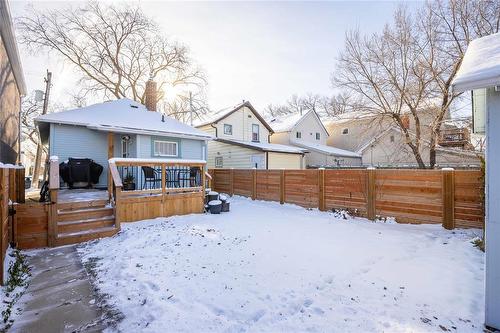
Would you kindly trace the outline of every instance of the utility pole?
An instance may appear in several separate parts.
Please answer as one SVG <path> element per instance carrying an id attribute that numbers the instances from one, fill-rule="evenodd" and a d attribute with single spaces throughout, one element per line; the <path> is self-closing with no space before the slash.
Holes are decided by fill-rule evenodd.
<path id="1" fill-rule="evenodd" d="M 38 188 L 38 183 L 40 172 L 41 162 L 43 150 L 42 141 L 41 143 L 41 138 L 39 135 L 39 140 L 37 146 L 37 150 L 36 155 L 34 172 L 32 181 L 33 187 Z M 46 86 L 45 90 L 43 107 L 42 111 L 42 115 L 45 115 L 47 113 L 49 97 L 50 92 L 51 84 L 52 73 L 47 70 L 47 74 L 44 80 Z"/>
<path id="2" fill-rule="evenodd" d="M 190 90 L 189 94 L 190 110 L 190 125 L 193 126 L 193 108 L 192 97 L 192 93 Z"/>

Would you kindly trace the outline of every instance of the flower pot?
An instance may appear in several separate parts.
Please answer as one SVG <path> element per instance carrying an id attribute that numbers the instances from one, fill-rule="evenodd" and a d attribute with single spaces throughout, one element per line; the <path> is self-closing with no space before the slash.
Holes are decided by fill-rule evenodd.
<path id="1" fill-rule="evenodd" d="M 136 184 L 134 182 L 131 182 L 127 183 L 123 183 L 123 190 L 126 191 L 132 191 L 136 189 Z"/>
<path id="2" fill-rule="evenodd" d="M 208 203 L 211 215 L 212 214 L 220 214 L 220 213 L 222 209 L 222 202 L 219 200 L 213 200 Z"/>
<path id="3" fill-rule="evenodd" d="M 221 211 L 224 212 L 229 212 L 230 210 L 230 203 L 226 201 L 227 202 L 223 202 L 222 204 L 222 208 Z"/>

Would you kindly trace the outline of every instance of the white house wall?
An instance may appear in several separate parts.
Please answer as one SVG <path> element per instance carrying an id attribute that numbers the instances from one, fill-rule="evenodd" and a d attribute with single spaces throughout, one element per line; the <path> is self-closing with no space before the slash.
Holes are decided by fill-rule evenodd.
<path id="1" fill-rule="evenodd" d="M 217 137 L 219 138 L 231 140 L 252 141 L 252 124 L 259 124 L 259 138 L 260 142 L 268 143 L 269 131 L 260 121 L 248 107 L 244 107 L 231 114 L 214 125 L 217 129 Z M 232 125 L 232 135 L 228 135 L 224 134 L 224 124 L 228 124 Z M 202 130 L 206 130 L 203 126 Z"/>
<path id="2" fill-rule="evenodd" d="M 208 146 L 208 155 L 207 164 L 209 168 L 215 168 L 215 157 L 220 156 L 223 158 L 223 168 L 253 168 L 254 166 L 252 163 L 252 155 L 259 156 L 264 159 L 264 169 L 265 167 L 265 153 L 263 152 L 235 145 L 233 145 L 215 141 L 209 141 Z"/>
<path id="3" fill-rule="evenodd" d="M 279 153 L 273 152 L 268 152 L 268 168 L 271 169 L 294 169 L 294 170 L 303 168 L 303 159 L 302 155 L 298 154 Z"/>

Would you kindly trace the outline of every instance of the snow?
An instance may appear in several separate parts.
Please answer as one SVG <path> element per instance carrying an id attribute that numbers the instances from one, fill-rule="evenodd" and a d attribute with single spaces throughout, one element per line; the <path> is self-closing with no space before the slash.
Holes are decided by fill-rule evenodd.
<path id="1" fill-rule="evenodd" d="M 134 133 L 154 134 L 158 135 L 185 136 L 200 139 L 211 139 L 212 137 L 206 133 L 183 123 L 165 115 L 162 122 L 162 113 L 149 111 L 143 105 L 130 99 L 125 98 L 96 104 L 81 108 L 42 115 L 36 118 L 36 122 L 54 123 L 85 126 L 91 129 L 104 131 Z"/>
<path id="2" fill-rule="evenodd" d="M 122 225 L 122 231 L 113 237 L 91 242 L 78 249 L 85 263 L 97 258 L 96 283 L 101 293 L 109 295 L 107 302 L 126 316 L 116 329 L 125 332 L 306 332 L 440 332 L 442 327 L 455 332 L 482 332 L 484 304 L 484 254 L 471 245 L 471 240 L 480 230 L 445 230 L 439 225 L 414 225 L 372 222 L 359 218 L 335 218 L 335 214 L 305 209 L 292 205 L 260 201 L 234 196 L 230 212 L 219 215 L 200 214 L 156 219 Z"/>
<path id="3" fill-rule="evenodd" d="M 350 151 L 330 146 L 315 143 L 302 140 L 291 140 L 292 144 L 305 148 L 309 150 L 317 151 L 321 153 L 325 153 L 331 155 L 349 157 L 356 157 L 361 158 L 361 155 L 355 152 Z"/>
<path id="4" fill-rule="evenodd" d="M 234 144 L 256 149 L 264 151 L 277 152 L 288 153 L 303 154 L 308 150 L 286 145 L 269 143 L 261 142 L 255 142 L 238 140 L 234 140 L 222 139 L 218 138 L 216 141 L 229 144 Z"/>
<path id="5" fill-rule="evenodd" d="M 291 131 L 298 122 L 310 112 L 312 111 L 312 110 L 308 112 L 307 112 L 291 114 L 281 115 L 283 116 L 271 118 L 268 122 L 269 124 L 273 129 L 275 133 L 286 132 L 287 132 Z"/>
<path id="6" fill-rule="evenodd" d="M 209 114 L 202 115 L 197 119 L 193 120 L 193 126 L 198 127 L 210 124 L 215 122 L 223 118 L 230 113 L 242 107 L 245 103 L 245 102 L 241 103 L 240 103 L 233 107 L 230 107 L 224 108 L 215 112 L 207 113 Z"/>
<path id="7" fill-rule="evenodd" d="M 455 77 L 452 82 L 452 87 L 455 92 L 484 88 L 500 85 L 500 33 L 496 33 L 491 35 L 476 39 L 469 44 L 460 67 Z"/>

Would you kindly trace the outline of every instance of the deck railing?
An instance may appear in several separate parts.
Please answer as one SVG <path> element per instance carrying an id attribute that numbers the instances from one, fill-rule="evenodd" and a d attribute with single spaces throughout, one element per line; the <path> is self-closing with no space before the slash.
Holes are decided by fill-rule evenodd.
<path id="1" fill-rule="evenodd" d="M 203 202 L 205 183 L 205 161 L 199 160 L 153 159 L 113 158 L 109 160 L 110 178 L 109 191 L 115 203 L 117 223 L 132 221 L 156 217 L 199 212 L 203 211 Z"/>

